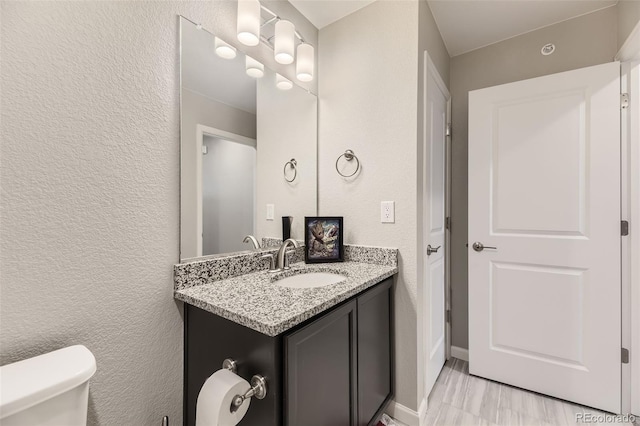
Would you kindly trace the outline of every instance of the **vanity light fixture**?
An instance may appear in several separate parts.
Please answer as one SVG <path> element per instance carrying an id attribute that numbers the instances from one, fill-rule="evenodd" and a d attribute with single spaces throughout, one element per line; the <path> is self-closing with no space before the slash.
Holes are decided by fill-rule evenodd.
<path id="1" fill-rule="evenodd" d="M 258 45 L 260 41 L 261 11 L 261 6 L 259 0 L 238 0 L 237 21 L 237 37 L 240 42 L 248 46 L 254 46 Z"/>
<path id="2" fill-rule="evenodd" d="M 236 56 L 236 49 L 232 46 L 215 36 L 214 41 L 215 51 L 218 56 L 225 59 L 234 59 Z"/>
<path id="3" fill-rule="evenodd" d="M 283 64 L 291 64 L 294 60 L 295 38 L 295 28 L 294 24 L 286 20 L 279 20 L 275 25 L 275 30 L 274 53 L 276 62 Z"/>
<path id="4" fill-rule="evenodd" d="M 289 80 L 278 73 L 276 73 L 276 85 L 279 89 L 284 90 L 289 90 L 293 87 L 293 83 Z"/>
<path id="5" fill-rule="evenodd" d="M 314 69 L 314 50 L 313 46 L 307 43 L 302 43 L 298 45 L 297 50 L 296 75 L 298 80 L 305 82 L 313 81 Z"/>
<path id="6" fill-rule="evenodd" d="M 264 73 L 264 65 L 258 61 L 246 55 L 246 73 L 251 77 L 255 78 L 259 78 L 263 77 Z"/>
<path id="7" fill-rule="evenodd" d="M 282 18 L 268 8 L 260 4 L 260 0 L 238 0 L 237 17 L 237 36 L 239 41 L 248 46 L 256 46 L 261 41 L 273 49 L 275 61 L 280 64 L 288 65 L 293 63 L 297 54 L 296 76 L 299 81 L 308 82 L 313 80 L 315 64 L 314 47 L 305 41 L 296 29 L 293 23 Z M 263 29 L 271 24 L 275 26 L 273 36 L 268 36 L 263 33 Z M 256 77 L 261 72 L 249 68 L 249 58 L 247 58 L 247 74 Z M 262 66 L 262 73 L 265 73 Z"/>

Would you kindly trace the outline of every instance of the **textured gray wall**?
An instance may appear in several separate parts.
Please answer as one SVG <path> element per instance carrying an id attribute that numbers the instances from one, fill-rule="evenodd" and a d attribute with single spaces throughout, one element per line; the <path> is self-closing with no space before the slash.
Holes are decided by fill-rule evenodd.
<path id="1" fill-rule="evenodd" d="M 468 292 L 467 247 L 467 185 L 468 91 L 612 61 L 617 51 L 617 11 L 615 6 L 605 9 L 516 37 L 452 58 L 450 80 L 452 91 L 452 120 L 453 126 L 452 149 L 452 254 L 451 274 L 452 296 L 452 345 L 463 348 L 468 348 Z M 543 45 L 550 42 L 556 45 L 556 52 L 549 56 L 542 56 L 539 51 Z"/>
<path id="2" fill-rule="evenodd" d="M 96 355 L 98 370 L 91 383 L 89 415 L 90 425 L 160 425 L 161 415 L 169 415 L 173 425 L 182 423 L 182 324 L 180 304 L 172 298 L 172 266 L 179 257 L 179 136 L 178 15 L 182 14 L 231 41 L 234 35 L 236 2 L 222 0 L 213 2 L 1 2 L 1 127 L 0 274 L 0 361 L 1 365 L 74 344 L 84 344 Z M 300 15 L 290 4 L 279 2 L 279 13 L 299 19 Z M 317 45 L 316 31 L 302 23 L 299 28 Z M 270 52 L 257 48 L 246 50 L 266 62 Z M 291 76 L 291 68 L 281 70 Z"/>

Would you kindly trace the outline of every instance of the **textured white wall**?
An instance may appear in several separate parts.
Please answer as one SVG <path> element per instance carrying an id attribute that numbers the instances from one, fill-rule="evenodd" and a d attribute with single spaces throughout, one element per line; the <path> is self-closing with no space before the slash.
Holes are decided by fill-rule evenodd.
<path id="1" fill-rule="evenodd" d="M 616 6 L 605 9 L 516 37 L 452 58 L 450 81 L 452 92 L 452 238 L 451 255 L 452 319 L 452 345 L 464 348 L 468 348 L 468 272 L 467 264 L 468 204 L 467 200 L 468 134 L 468 91 L 612 61 L 617 51 L 616 18 Z M 556 46 L 556 52 L 548 57 L 540 54 L 541 47 L 552 41 Z"/>
<path id="2" fill-rule="evenodd" d="M 319 214 L 344 216 L 344 237 L 346 242 L 353 244 L 375 245 L 399 248 L 399 272 L 396 282 L 396 394 L 395 401 L 412 409 L 417 409 L 417 358 L 416 335 L 417 316 L 416 233 L 416 178 L 418 39 L 418 1 L 378 1 L 320 30 L 321 50 L 319 60 L 320 73 L 319 142 Z M 359 158 L 362 168 L 357 178 L 343 179 L 335 170 L 336 158 L 347 149 L 352 149 Z M 395 200 L 395 224 L 380 224 L 380 201 Z"/>
<path id="3" fill-rule="evenodd" d="M 162 415 L 169 415 L 174 425 L 182 422 L 182 323 L 180 305 L 172 298 L 172 265 L 179 257 L 179 147 L 178 14 L 182 14 L 231 41 L 235 25 L 235 1 L 206 2 L 1 2 L 1 130 L 0 271 L 1 275 L 0 326 L 0 363 L 4 364 L 76 343 L 85 344 L 97 357 L 98 370 L 91 383 L 89 414 L 90 425 L 158 425 Z M 282 3 L 282 16 L 299 13 L 287 3 Z M 270 56 L 270 51 L 255 47 L 252 54 L 259 58 Z"/>

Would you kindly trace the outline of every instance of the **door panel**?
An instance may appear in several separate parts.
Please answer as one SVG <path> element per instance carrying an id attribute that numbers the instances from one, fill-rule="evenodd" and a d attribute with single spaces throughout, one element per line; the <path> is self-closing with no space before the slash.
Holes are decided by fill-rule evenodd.
<path id="1" fill-rule="evenodd" d="M 585 93 L 581 90 L 555 96 L 523 98 L 494 106 L 494 134 L 492 142 L 493 177 L 492 181 L 493 205 L 492 229 L 494 233 L 525 233 L 539 235 L 583 235 L 585 226 L 587 179 L 588 170 L 585 164 L 586 144 Z"/>
<path id="2" fill-rule="evenodd" d="M 551 363 L 575 364 L 583 368 L 583 353 L 581 343 L 583 339 L 583 294 L 585 279 L 585 270 L 521 264 L 492 262 L 491 297 L 489 310 L 491 317 L 492 346 L 498 351 L 509 352 Z M 539 333 L 540 329 L 553 329 L 553 333 Z M 548 297 L 553 294 L 553 298 Z"/>
<path id="3" fill-rule="evenodd" d="M 469 97 L 469 285 L 470 373 L 613 412 L 620 411 L 620 194 L 619 63 L 601 65 L 470 92 Z M 482 242 L 487 248 L 478 252 L 473 249 L 473 242 Z"/>
<path id="4" fill-rule="evenodd" d="M 446 181 L 445 177 L 447 113 L 449 94 L 445 86 L 427 55 L 425 54 L 424 157 L 424 183 L 425 193 L 423 194 L 424 232 L 423 240 L 425 245 L 437 250 L 426 256 L 424 271 L 423 307 L 428 324 L 425 324 L 424 349 L 428 363 L 425 367 L 425 395 L 430 392 L 444 364 L 446 357 L 446 333 L 445 314 L 446 306 L 445 259 L 445 223 Z"/>

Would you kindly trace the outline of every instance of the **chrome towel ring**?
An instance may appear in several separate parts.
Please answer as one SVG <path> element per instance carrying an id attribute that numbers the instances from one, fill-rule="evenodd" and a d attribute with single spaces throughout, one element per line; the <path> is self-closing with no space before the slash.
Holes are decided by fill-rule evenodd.
<path id="1" fill-rule="evenodd" d="M 285 162 L 283 173 L 284 171 L 284 177 L 286 181 L 290 183 L 294 181 L 296 179 L 297 175 L 297 162 L 295 159 L 291 159 L 291 160 L 286 163 Z M 292 170 L 293 168 L 293 177 L 290 179 L 287 178 L 287 169 L 288 165 Z"/>
<path id="2" fill-rule="evenodd" d="M 337 158 L 335 167 L 338 174 L 344 177 L 351 177 L 353 176 L 359 171 L 360 167 L 360 163 L 358 158 L 351 149 L 347 149 L 344 153 Z M 354 158 L 356 161 L 356 167 L 354 172 L 350 174 L 346 175 L 340 172 L 340 171 L 338 167 L 339 160 L 343 157 L 348 161 L 352 161 Z"/>

